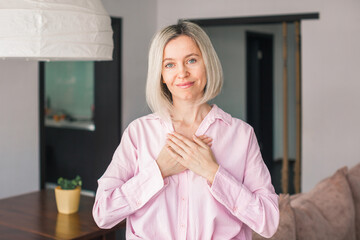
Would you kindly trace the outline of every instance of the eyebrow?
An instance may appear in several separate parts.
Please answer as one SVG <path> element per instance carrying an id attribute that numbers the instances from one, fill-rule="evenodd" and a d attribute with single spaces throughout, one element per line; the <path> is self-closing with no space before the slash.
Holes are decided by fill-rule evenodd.
<path id="1" fill-rule="evenodd" d="M 199 55 L 195 53 L 192 53 L 185 56 L 185 58 L 187 58 L 191 56 L 198 56 L 199 58 Z M 166 58 L 162 61 L 164 62 L 168 60 L 175 60 L 172 58 Z"/>

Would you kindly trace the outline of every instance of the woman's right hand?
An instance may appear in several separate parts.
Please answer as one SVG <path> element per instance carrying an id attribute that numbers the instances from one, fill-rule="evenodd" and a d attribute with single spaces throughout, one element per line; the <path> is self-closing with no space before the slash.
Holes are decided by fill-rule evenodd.
<path id="1" fill-rule="evenodd" d="M 169 176 L 175 175 L 182 172 L 186 170 L 186 168 L 177 161 L 171 157 L 169 153 L 166 148 L 171 147 L 167 144 L 166 143 L 160 152 L 158 157 L 157 160 L 156 160 L 162 175 L 163 179 L 164 179 Z M 206 136 L 206 135 L 202 135 L 198 137 L 203 141 L 209 146 L 211 147 L 212 143 L 212 138 Z"/>

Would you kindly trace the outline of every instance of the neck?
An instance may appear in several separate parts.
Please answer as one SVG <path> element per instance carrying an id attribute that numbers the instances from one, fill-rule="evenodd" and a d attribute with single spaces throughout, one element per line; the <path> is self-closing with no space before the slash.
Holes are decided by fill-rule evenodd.
<path id="1" fill-rule="evenodd" d="M 182 123 L 186 125 L 191 125 L 195 123 L 201 123 L 202 121 L 211 109 L 210 105 L 206 103 L 204 103 L 200 105 L 190 102 L 186 102 L 186 101 L 180 103 L 174 101 L 173 104 L 173 109 L 171 119 L 172 117 L 173 122 L 178 122 Z"/>

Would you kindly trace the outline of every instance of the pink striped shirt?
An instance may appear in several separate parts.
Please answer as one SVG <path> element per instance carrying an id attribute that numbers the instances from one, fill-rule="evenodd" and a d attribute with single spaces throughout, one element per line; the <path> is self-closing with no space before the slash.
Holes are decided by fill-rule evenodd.
<path id="1" fill-rule="evenodd" d="M 268 170 L 262 159 L 256 138 L 252 127 L 239 119 L 233 118 L 215 105 L 211 109 L 197 129 L 196 136 L 205 134 L 213 139 L 211 148 L 217 161 L 220 166 L 216 174 L 212 185 L 205 179 L 188 170 L 176 175 L 163 179 L 157 164 L 156 159 L 166 140 L 166 134 L 174 131 L 171 122 L 164 121 L 154 113 L 140 118 L 132 122 L 124 132 L 120 144 L 114 154 L 112 161 L 104 174 L 98 181 L 98 188 L 93 209 L 93 217 L 100 228 L 111 228 L 127 217 L 126 239 L 137 239 L 165 240 L 174 239 L 251 239 L 251 229 L 265 237 L 270 237 L 275 233 L 279 221 L 278 198 L 271 183 L 271 178 Z"/>

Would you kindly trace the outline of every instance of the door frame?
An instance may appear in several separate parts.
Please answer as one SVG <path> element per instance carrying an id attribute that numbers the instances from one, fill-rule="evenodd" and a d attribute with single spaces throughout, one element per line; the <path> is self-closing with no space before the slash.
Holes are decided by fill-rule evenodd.
<path id="1" fill-rule="evenodd" d="M 222 18 L 218 18 L 196 19 L 180 19 L 179 22 L 184 21 L 190 21 L 195 23 L 201 26 L 229 26 L 233 25 L 264 24 L 270 24 L 286 22 L 292 22 L 304 20 L 319 19 L 321 15 L 317 12 L 313 12 L 311 13 L 285 14 L 283 15 L 264 15 L 256 16 L 242 17 Z"/>

